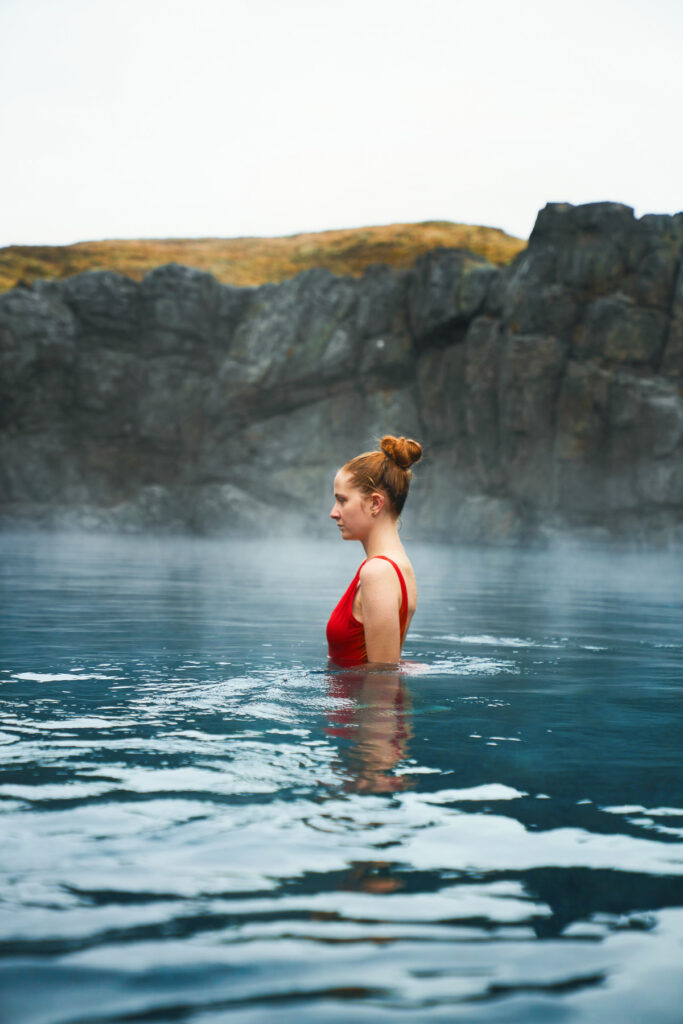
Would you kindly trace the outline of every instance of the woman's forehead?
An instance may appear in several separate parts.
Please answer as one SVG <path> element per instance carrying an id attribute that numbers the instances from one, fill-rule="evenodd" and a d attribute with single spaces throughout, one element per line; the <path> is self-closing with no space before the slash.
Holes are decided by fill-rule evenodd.
<path id="1" fill-rule="evenodd" d="M 349 489 L 350 485 L 349 476 L 343 469 L 339 469 L 335 477 L 333 486 L 335 491 L 342 489 Z"/>

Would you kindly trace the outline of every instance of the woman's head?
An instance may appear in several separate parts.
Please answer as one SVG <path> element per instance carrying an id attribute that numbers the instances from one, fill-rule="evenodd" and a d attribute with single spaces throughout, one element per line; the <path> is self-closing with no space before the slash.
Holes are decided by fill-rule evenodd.
<path id="1" fill-rule="evenodd" d="M 385 495 L 388 500 L 387 511 L 396 519 L 401 513 L 407 496 L 412 475 L 410 466 L 422 457 L 422 448 L 419 443 L 411 439 L 386 435 L 381 438 L 379 450 L 364 453 L 353 458 L 341 468 L 349 483 L 363 494 L 369 496 L 374 492 L 379 492 Z"/>

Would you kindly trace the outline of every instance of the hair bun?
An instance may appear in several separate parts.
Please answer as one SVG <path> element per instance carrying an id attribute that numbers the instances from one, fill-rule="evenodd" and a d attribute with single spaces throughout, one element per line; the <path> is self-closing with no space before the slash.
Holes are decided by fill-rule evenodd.
<path id="1" fill-rule="evenodd" d="M 410 466 L 421 458 L 422 454 L 422 446 L 416 441 L 402 437 L 397 438 L 390 435 L 385 435 L 380 442 L 380 447 L 387 457 L 393 461 L 400 467 L 407 470 Z"/>

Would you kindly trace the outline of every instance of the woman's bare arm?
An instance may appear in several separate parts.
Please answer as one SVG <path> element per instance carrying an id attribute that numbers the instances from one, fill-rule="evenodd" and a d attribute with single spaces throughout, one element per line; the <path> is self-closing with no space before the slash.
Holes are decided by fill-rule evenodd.
<path id="1" fill-rule="evenodd" d="M 371 559 L 362 568 L 360 574 L 360 594 L 362 618 L 368 663 L 395 664 L 400 661 L 401 645 L 399 618 L 401 595 L 399 582 L 395 571 L 391 565 L 379 559 Z"/>

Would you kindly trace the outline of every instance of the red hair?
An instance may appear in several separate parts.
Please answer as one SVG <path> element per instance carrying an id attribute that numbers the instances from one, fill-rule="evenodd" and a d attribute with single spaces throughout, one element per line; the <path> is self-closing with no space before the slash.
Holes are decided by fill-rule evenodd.
<path id="1" fill-rule="evenodd" d="M 377 490 L 385 493 L 395 514 L 400 515 L 406 500 L 412 475 L 410 466 L 422 457 L 422 446 L 416 441 L 402 437 L 397 438 L 386 434 L 380 441 L 380 450 L 363 453 L 350 460 L 341 469 L 350 476 L 352 485 L 367 495 Z"/>

